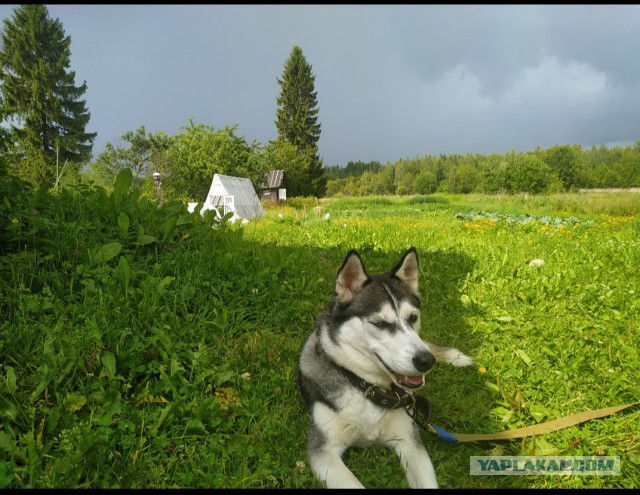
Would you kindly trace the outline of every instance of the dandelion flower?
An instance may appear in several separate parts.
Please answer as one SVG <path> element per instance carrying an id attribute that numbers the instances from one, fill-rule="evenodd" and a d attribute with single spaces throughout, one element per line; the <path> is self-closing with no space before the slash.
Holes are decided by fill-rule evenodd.
<path id="1" fill-rule="evenodd" d="M 297 462 L 296 460 L 295 468 L 294 468 L 296 472 L 300 473 L 304 472 L 304 470 L 306 466 L 304 462 L 299 460 Z"/>

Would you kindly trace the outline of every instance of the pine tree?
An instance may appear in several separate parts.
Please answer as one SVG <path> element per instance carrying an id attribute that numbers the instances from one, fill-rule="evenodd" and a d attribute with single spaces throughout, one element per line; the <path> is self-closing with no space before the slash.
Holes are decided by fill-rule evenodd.
<path id="1" fill-rule="evenodd" d="M 281 88 L 281 93 L 277 99 L 276 124 L 278 132 L 278 140 L 288 142 L 296 146 L 299 153 L 303 155 L 306 163 L 304 174 L 306 180 L 296 188 L 303 195 L 323 196 L 326 189 L 326 180 L 323 172 L 322 161 L 318 156 L 318 148 L 317 143 L 320 136 L 321 126 L 318 121 L 317 93 L 314 88 L 315 75 L 313 74 L 311 65 L 306 60 L 300 47 L 294 46 L 289 57 L 285 62 L 282 79 L 276 79 Z"/>
<path id="2" fill-rule="evenodd" d="M 38 186 L 55 183 L 63 166 L 78 169 L 90 159 L 96 133 L 84 132 L 90 118 L 85 101 L 80 99 L 87 89 L 86 82 L 79 86 L 75 86 L 75 72 L 70 70 L 70 37 L 66 36 L 61 21 L 50 19 L 47 6 L 28 4 L 16 8 L 11 19 L 4 19 L 4 29 L 0 37 L 2 45 L 0 52 L 0 78 L 2 93 L 1 119 L 11 123 L 11 141 L 15 155 L 19 157 L 12 165 L 19 175 Z"/>

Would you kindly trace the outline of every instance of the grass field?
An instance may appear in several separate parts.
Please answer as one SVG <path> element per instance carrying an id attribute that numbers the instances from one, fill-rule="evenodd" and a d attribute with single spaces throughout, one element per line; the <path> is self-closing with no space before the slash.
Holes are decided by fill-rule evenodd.
<path id="1" fill-rule="evenodd" d="M 129 191 L 126 176 L 111 196 L 87 188 L 55 196 L 19 195 L 1 208 L 9 220 L 4 234 L 11 246 L 0 259 L 2 322 L 0 328 L 0 487 L 170 487 L 291 488 L 320 486 L 305 463 L 307 417 L 294 388 L 298 352 L 318 313 L 331 297 L 335 274 L 349 249 L 358 249 L 370 274 L 389 269 L 409 246 L 416 246 L 421 262 L 422 332 L 426 339 L 457 347 L 476 359 L 475 367 L 460 369 L 439 365 L 430 373 L 422 393 L 432 401 L 435 425 L 460 433 L 485 433 L 529 425 L 574 413 L 639 400 L 640 196 L 630 193 L 541 196 L 428 196 L 409 198 L 367 198 L 324 201 L 318 210 L 268 206 L 267 217 L 243 226 L 208 227 L 207 221 L 188 215 L 182 205 L 167 203 L 161 208 Z M 515 441 L 454 445 L 423 435 L 442 488 L 521 487 L 569 488 L 640 487 L 640 411 L 636 408 L 561 431 Z M 620 455 L 620 476 L 469 476 L 470 455 L 556 455 Z M 396 455 L 381 448 L 348 451 L 345 461 L 367 487 L 406 487 Z M 528 266 L 532 259 L 545 259 L 543 266 Z"/>

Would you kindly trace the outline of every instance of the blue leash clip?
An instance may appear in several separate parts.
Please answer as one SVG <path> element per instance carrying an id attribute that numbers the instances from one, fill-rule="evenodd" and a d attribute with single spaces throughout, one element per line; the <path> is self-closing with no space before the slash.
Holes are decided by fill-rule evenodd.
<path id="1" fill-rule="evenodd" d="M 453 443 L 457 443 L 459 441 L 455 436 L 443 429 L 439 427 L 429 424 L 430 429 L 432 433 L 436 434 L 439 439 L 449 442 Z"/>

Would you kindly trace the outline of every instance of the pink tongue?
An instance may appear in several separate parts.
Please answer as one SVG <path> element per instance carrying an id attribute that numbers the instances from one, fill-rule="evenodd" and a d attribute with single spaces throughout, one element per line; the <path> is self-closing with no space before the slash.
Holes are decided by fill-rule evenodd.
<path id="1" fill-rule="evenodd" d="M 416 386 L 421 384 L 423 383 L 423 379 L 422 375 L 418 375 L 420 376 L 399 376 L 399 383 L 403 383 Z"/>

